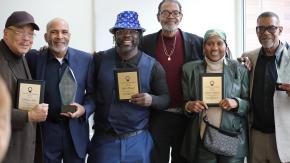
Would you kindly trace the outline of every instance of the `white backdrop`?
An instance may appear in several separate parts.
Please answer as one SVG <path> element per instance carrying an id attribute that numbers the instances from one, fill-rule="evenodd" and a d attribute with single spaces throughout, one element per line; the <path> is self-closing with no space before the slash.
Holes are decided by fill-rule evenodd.
<path id="1" fill-rule="evenodd" d="M 114 24 L 118 13 L 124 10 L 134 10 L 138 12 L 141 24 L 146 30 L 145 35 L 159 30 L 160 26 L 156 19 L 157 8 L 160 1 L 158 0 L 73 0 L 0 0 L 0 4 L 1 8 L 0 13 L 0 28 L 3 31 L 7 17 L 15 10 L 25 10 L 29 12 L 34 16 L 35 20 L 41 29 L 37 34 L 33 47 L 34 48 L 38 48 L 46 44 L 45 43 L 43 36 L 47 22 L 56 17 L 62 17 L 68 21 L 70 25 L 72 35 L 70 45 L 72 47 L 89 52 L 103 50 L 104 50 L 113 46 L 112 36 L 108 31 Z M 217 1 L 209 0 L 180 0 L 183 7 L 183 11 L 184 15 L 181 23 L 180 28 L 186 31 L 202 36 L 207 29 L 214 28 L 219 28 L 223 30 L 227 33 L 229 46 L 234 54 L 239 55 L 242 51 L 242 26 L 241 22 L 242 18 L 241 0 L 221 0 Z M 1 39 L 4 32 L 0 32 Z"/>
<path id="2" fill-rule="evenodd" d="M 242 51 L 242 28 L 243 30 L 242 21 L 242 0 L 221 0 L 217 1 L 209 0 L 180 0 L 183 12 L 183 19 L 180 25 L 181 29 L 188 32 L 194 33 L 202 37 L 206 30 L 213 28 L 219 28 L 225 31 L 228 36 L 228 42 L 231 49 L 234 54 L 232 55 L 240 55 Z M 95 23 L 96 30 L 95 34 L 96 40 L 95 48 L 97 51 L 112 47 L 113 45 L 112 36 L 107 29 L 111 28 L 114 24 L 116 19 L 116 15 L 123 10 L 133 10 L 139 12 L 139 19 L 142 27 L 146 28 L 144 35 L 158 31 L 160 29 L 160 25 L 157 20 L 156 16 L 159 2 L 158 0 L 123 0 L 119 1 L 113 0 L 106 0 L 106 4 L 103 0 L 95 0 Z"/>
<path id="3" fill-rule="evenodd" d="M 34 40 L 33 48 L 38 48 L 46 44 L 43 36 L 46 30 L 46 24 L 51 20 L 56 17 L 61 17 L 67 20 L 70 25 L 70 30 L 72 34 L 70 44 L 73 47 L 86 51 L 91 52 L 93 49 L 93 21 L 93 16 L 92 12 L 93 8 L 93 0 L 0 0 L 0 7 L 1 5 L 0 14 L 0 38 L 4 37 L 3 36 L 3 31 L 6 21 L 8 17 L 13 11 L 20 10 L 24 10 L 28 12 L 33 15 L 36 22 L 40 26 L 40 31 L 36 32 L 36 36 Z"/>

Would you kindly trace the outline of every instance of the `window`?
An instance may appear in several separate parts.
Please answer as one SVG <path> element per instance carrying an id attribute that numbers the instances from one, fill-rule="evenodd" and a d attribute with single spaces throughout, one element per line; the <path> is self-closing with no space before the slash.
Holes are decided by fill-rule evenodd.
<path id="1" fill-rule="evenodd" d="M 282 34 L 280 38 L 281 41 L 289 41 L 290 39 L 290 1 L 288 0 L 244 0 L 245 2 L 245 6 L 244 10 L 245 15 L 244 20 L 244 51 L 252 50 L 261 46 L 257 38 L 255 29 L 256 25 L 256 20 L 259 15 L 263 12 L 267 11 L 271 11 L 275 13 L 279 16 L 280 20 L 280 25 L 283 26 L 283 30 Z"/>

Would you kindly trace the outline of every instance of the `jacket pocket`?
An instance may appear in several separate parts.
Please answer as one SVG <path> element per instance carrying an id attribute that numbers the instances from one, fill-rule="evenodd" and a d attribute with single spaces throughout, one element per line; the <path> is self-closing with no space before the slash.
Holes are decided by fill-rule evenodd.
<path id="1" fill-rule="evenodd" d="M 226 130 L 233 131 L 240 131 L 243 125 L 242 124 L 242 117 L 241 117 L 234 113 L 230 111 L 223 111 L 222 116 L 221 124 L 221 128 Z"/>

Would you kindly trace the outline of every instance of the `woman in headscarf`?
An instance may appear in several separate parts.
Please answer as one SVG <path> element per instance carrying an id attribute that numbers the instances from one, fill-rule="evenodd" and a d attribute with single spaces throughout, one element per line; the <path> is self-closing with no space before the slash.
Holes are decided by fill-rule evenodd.
<path id="1" fill-rule="evenodd" d="M 187 158 L 189 162 L 206 163 L 243 163 L 247 152 L 246 115 L 249 108 L 249 85 L 248 72 L 245 67 L 238 62 L 231 59 L 226 40 L 226 35 L 223 31 L 216 29 L 212 29 L 205 32 L 203 47 L 205 56 L 204 60 L 189 62 L 183 66 L 183 73 L 182 80 L 183 94 L 185 102 L 185 112 L 191 119 L 186 132 L 183 144 L 182 155 Z M 202 142 L 206 125 L 203 120 L 205 113 L 209 122 L 215 126 L 221 129 L 234 132 L 241 131 L 239 138 L 238 153 L 233 156 L 226 156 L 208 151 L 204 146 Z M 201 90 L 201 79 L 200 75 L 208 73 L 222 73 L 224 97 L 219 101 L 218 101 L 216 106 L 208 106 L 207 101 L 202 101 Z"/>

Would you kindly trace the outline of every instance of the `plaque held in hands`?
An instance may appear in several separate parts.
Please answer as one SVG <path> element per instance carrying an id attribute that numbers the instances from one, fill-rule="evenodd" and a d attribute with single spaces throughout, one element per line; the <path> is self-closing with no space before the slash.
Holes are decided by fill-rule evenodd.
<path id="1" fill-rule="evenodd" d="M 17 95 L 16 93 L 17 98 L 16 102 L 16 106 L 18 109 L 25 110 L 29 111 L 30 110 L 37 105 L 44 102 L 44 98 L 45 82 L 42 80 L 34 80 L 18 79 L 17 82 Z"/>
<path id="2" fill-rule="evenodd" d="M 139 72 L 138 68 L 132 68 L 128 69 L 116 69 L 114 72 L 116 84 L 117 92 L 117 96 L 118 100 L 123 101 L 128 101 L 130 100 L 132 95 L 139 93 L 140 93 L 140 83 Z"/>
<path id="3" fill-rule="evenodd" d="M 224 98 L 223 85 L 223 73 L 204 73 L 206 74 L 201 74 L 201 100 L 205 102 L 208 106 L 219 106 L 219 102 Z"/>

